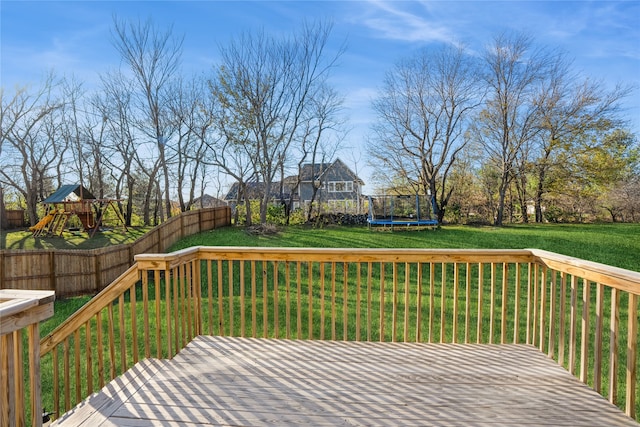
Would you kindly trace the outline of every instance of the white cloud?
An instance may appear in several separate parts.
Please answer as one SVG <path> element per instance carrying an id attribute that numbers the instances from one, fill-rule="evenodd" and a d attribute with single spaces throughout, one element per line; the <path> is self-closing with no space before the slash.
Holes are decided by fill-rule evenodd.
<path id="1" fill-rule="evenodd" d="M 447 26 L 440 23 L 435 19 L 429 19 L 429 12 L 427 7 L 423 7 L 422 3 L 395 2 L 391 1 L 372 0 L 368 2 L 367 15 L 361 22 L 372 30 L 377 37 L 408 42 L 455 42 L 455 37 Z M 414 10 L 409 10 L 409 6 L 413 6 Z"/>

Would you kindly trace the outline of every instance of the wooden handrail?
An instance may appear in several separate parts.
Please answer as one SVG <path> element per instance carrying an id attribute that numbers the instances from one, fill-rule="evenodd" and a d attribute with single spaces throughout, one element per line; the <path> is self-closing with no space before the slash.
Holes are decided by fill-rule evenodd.
<path id="1" fill-rule="evenodd" d="M 545 266 L 554 270 L 577 276 L 593 282 L 601 283 L 614 288 L 640 296 L 640 272 L 632 271 L 608 265 L 537 249 L 529 249 L 528 251 L 534 256 L 536 261 Z"/>
<path id="2" fill-rule="evenodd" d="M 266 248 L 229 246 L 227 247 L 202 247 L 190 248 L 191 251 L 197 250 L 200 254 L 200 258 L 207 258 L 211 256 L 224 260 L 240 259 L 292 261 L 353 262 L 392 262 L 396 261 L 407 262 L 449 262 L 453 263 L 482 262 L 528 262 L 532 260 L 530 250 L 514 250 L 492 249 L 479 250 L 475 249 L 419 249 L 401 248 L 397 249 L 375 248 L 288 248 L 284 247 Z"/>
<path id="3" fill-rule="evenodd" d="M 74 313 L 63 323 L 46 336 L 40 340 L 40 355 L 41 357 L 52 350 L 56 346 L 72 335 L 79 327 L 83 325 L 93 317 L 107 305 L 135 284 L 139 277 L 139 270 L 136 264 L 131 267 L 110 285 L 98 294 L 82 307 Z"/>
<path id="4" fill-rule="evenodd" d="M 172 357 L 197 334 L 323 339 L 479 343 L 525 343 L 535 345 L 611 401 L 623 407 L 630 416 L 636 417 L 638 306 L 639 273 L 539 250 L 400 249 L 205 247 L 194 247 L 167 254 L 143 254 L 135 256 L 136 265 L 42 341 L 42 357 L 52 357 L 55 392 L 65 402 L 54 401 L 55 412 L 63 412 L 104 382 L 100 372 L 112 378 L 144 357 Z M 92 378 L 86 386 L 81 384 L 84 374 Z M 91 369 L 97 363 L 99 369 L 92 373 Z"/>

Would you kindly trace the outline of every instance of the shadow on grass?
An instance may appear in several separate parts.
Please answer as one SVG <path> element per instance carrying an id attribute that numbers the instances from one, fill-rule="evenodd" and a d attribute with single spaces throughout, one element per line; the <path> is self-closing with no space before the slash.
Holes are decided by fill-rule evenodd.
<path id="1" fill-rule="evenodd" d="M 2 230 L 0 238 L 0 249 L 21 250 L 40 250 L 59 249 L 82 250 L 93 249 L 123 244 L 132 243 L 151 229 L 151 227 L 131 227 L 127 230 L 120 228 L 107 229 L 96 233 L 92 238 L 88 233 L 76 231 L 72 232 L 66 231 L 59 236 L 34 237 L 31 232 L 24 229 L 20 230 Z"/>

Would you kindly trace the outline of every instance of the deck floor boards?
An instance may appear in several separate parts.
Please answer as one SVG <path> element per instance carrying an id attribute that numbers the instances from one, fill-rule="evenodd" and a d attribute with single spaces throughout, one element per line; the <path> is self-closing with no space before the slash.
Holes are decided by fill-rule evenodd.
<path id="1" fill-rule="evenodd" d="M 300 341 L 202 336 L 196 338 L 172 360 L 145 360 L 64 415 L 55 425 L 66 426 L 192 426 L 201 425 L 242 426 L 276 425 L 353 426 L 366 425 L 511 426 L 639 426 L 634 421 L 533 347 L 522 345 L 484 345 Z"/>

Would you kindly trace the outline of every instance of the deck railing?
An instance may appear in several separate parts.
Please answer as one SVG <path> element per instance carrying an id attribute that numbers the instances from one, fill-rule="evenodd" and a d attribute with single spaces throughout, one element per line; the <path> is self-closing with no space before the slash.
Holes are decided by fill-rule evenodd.
<path id="1" fill-rule="evenodd" d="M 304 339 L 478 343 L 520 343 L 535 345 L 634 418 L 637 413 L 638 296 L 640 292 L 640 273 L 629 271 L 537 250 L 294 249 L 290 248 L 197 247 L 168 254 L 138 254 L 136 265 L 41 341 L 42 366 L 54 412 L 61 414 L 144 357 L 171 358 L 198 334 Z"/>
<path id="2" fill-rule="evenodd" d="M 39 342 L 39 323 L 53 315 L 54 291 L 0 290 L 0 426 L 22 426 L 27 425 L 27 419 L 31 419 L 31 425 L 38 426 L 42 425 Z M 25 337 L 25 330 L 28 351 L 25 364 L 25 355 L 23 344 Z M 24 380 L 29 377 L 28 383 Z"/>

